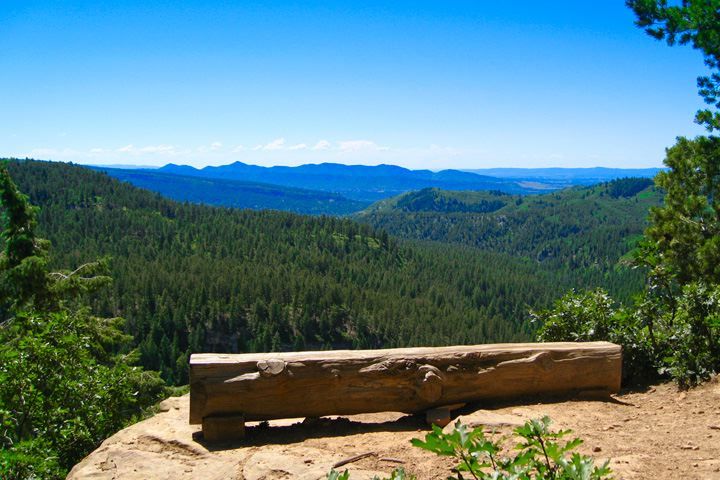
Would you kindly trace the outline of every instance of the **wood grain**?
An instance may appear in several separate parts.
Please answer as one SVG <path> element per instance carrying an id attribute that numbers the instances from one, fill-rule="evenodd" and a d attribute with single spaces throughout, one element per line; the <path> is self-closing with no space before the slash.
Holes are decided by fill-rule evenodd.
<path id="1" fill-rule="evenodd" d="M 394 411 L 414 413 L 450 404 L 495 399 L 508 399 L 528 395 L 563 394 L 590 390 L 612 392 L 619 391 L 621 376 L 621 346 L 606 342 L 581 343 L 534 343 L 344 351 L 297 352 L 250 354 L 193 354 L 190 360 L 190 424 L 201 424 L 204 417 L 242 414 L 247 421 Z"/>

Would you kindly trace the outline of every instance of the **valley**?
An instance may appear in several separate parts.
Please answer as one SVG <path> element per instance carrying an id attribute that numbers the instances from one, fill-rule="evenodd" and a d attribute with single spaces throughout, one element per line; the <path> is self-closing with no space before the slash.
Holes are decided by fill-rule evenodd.
<path id="1" fill-rule="evenodd" d="M 646 209 L 658 198 L 649 189 L 613 199 L 604 187 L 560 193 L 555 196 L 522 197 L 486 192 L 455 193 L 426 190 L 374 206 L 359 217 L 364 223 L 330 217 L 315 218 L 280 212 L 244 210 L 178 203 L 83 167 L 47 162 L 15 161 L 8 163 L 13 177 L 39 208 L 41 233 L 52 241 L 53 265 L 65 268 L 109 255 L 113 285 L 90 299 L 96 310 L 104 315 L 124 317 L 144 367 L 159 371 L 172 384 L 187 382 L 187 358 L 192 351 L 222 352 L 444 345 L 528 340 L 533 334 L 528 309 L 543 308 L 568 289 L 603 285 L 629 295 L 641 288 L 641 281 L 616 261 L 629 247 L 626 237 L 641 233 Z M 483 221 L 478 210 L 504 212 L 505 224 L 476 231 Z M 444 223 L 427 211 L 428 194 L 445 210 L 472 210 L 443 212 Z M 455 224 L 453 234 L 460 234 L 463 221 L 468 221 L 464 238 L 474 238 L 469 243 L 450 236 L 447 226 Z M 425 237 L 409 234 L 410 224 L 420 232 L 435 224 L 437 229 Z M 539 261 L 538 253 L 555 252 L 554 260 Z M 551 227 L 530 229 L 529 222 L 550 222 Z M 412 205 L 409 212 L 393 211 L 395 204 Z M 553 209 L 574 208 L 573 219 Z M 607 260 L 598 265 L 585 261 L 593 255 Z M 584 205 L 591 205 L 585 218 L 578 216 Z M 570 238 L 558 235 L 558 231 L 574 232 Z M 534 230 L 537 238 L 520 236 Z M 584 222 L 588 225 L 580 231 L 574 226 Z M 617 241 L 607 247 L 608 237 Z"/>

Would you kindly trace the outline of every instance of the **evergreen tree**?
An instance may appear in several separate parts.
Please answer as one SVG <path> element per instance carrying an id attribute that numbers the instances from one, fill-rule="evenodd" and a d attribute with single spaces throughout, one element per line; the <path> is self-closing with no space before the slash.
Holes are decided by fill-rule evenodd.
<path id="1" fill-rule="evenodd" d="M 3 480 L 31 478 L 63 478 L 68 469 L 110 435 L 163 395 L 164 385 L 157 375 L 132 366 L 133 355 L 121 348 L 130 338 L 120 332 L 121 320 L 94 317 L 82 303 L 82 297 L 107 282 L 107 277 L 95 275 L 107 264 L 103 262 L 87 264 L 70 272 L 49 272 L 49 243 L 37 237 L 35 232 L 37 211 L 17 189 L 5 168 L 0 168 L 0 197 L 3 209 L 5 250 L 0 262 L 3 320 L 0 330 L 0 470 Z"/>
<path id="2" fill-rule="evenodd" d="M 688 44 L 702 52 L 707 66 L 712 70 L 710 75 L 698 77 L 697 83 L 700 94 L 708 105 L 716 110 L 706 109 L 698 111 L 695 120 L 711 131 L 720 129 L 720 114 L 717 110 L 720 106 L 720 39 L 720 0 L 684 0 L 678 4 L 668 4 L 668 0 L 626 0 L 627 5 L 634 11 L 637 17 L 636 24 L 647 32 L 651 36 L 659 40 L 664 40 L 671 46 L 677 44 L 684 45 Z"/>

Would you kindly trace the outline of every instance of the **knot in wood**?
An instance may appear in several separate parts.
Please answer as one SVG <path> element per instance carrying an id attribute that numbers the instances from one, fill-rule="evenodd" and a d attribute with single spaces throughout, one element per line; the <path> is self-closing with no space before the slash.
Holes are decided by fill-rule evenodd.
<path id="1" fill-rule="evenodd" d="M 279 374 L 283 372 L 286 367 L 286 362 L 280 359 L 269 359 L 267 360 L 261 360 L 257 362 L 257 367 L 259 372 L 261 376 L 266 377 L 274 376 Z"/>
<path id="2" fill-rule="evenodd" d="M 419 397 L 425 401 L 430 402 L 435 402 L 441 398 L 442 394 L 443 377 L 439 369 L 431 365 L 422 365 L 418 370 L 419 375 L 418 382 L 419 383 L 417 392 Z"/>

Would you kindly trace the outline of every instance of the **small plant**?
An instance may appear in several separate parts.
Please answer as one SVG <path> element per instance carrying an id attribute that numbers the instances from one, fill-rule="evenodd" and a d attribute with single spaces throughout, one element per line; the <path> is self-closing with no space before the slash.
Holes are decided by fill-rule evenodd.
<path id="1" fill-rule="evenodd" d="M 579 437 L 566 442 L 560 440 L 572 431 L 564 430 L 556 432 L 550 431 L 551 420 L 546 416 L 541 419 L 527 421 L 524 425 L 515 429 L 514 433 L 521 440 L 516 446 L 517 453 L 511 457 L 501 455 L 503 442 L 506 438 L 495 440 L 488 438 L 481 427 L 470 429 L 458 421 L 451 432 L 445 434 L 440 427 L 433 425 L 432 431 L 425 436 L 425 440 L 415 439 L 411 441 L 412 445 L 442 456 L 455 457 L 460 463 L 452 470 L 456 476 L 447 477 L 447 480 L 464 480 L 468 479 L 483 480 L 601 480 L 610 479 L 609 460 L 600 466 L 595 466 L 593 458 L 572 451 L 583 443 Z M 406 474 L 401 467 L 392 472 L 391 478 L 382 480 L 411 480 L 416 477 Z M 333 470 L 325 477 L 329 480 L 349 480 L 348 470 L 341 474 Z"/>
<path id="2" fill-rule="evenodd" d="M 348 470 L 345 470 L 342 474 L 337 471 L 333 469 L 331 469 L 331 471 L 326 475 L 326 479 L 329 480 L 349 480 L 349 474 Z"/>
<path id="3" fill-rule="evenodd" d="M 415 480 L 415 476 L 411 475 L 407 475 L 402 467 L 398 467 L 391 472 L 391 477 L 381 479 L 375 475 L 374 480 Z M 327 474 L 326 479 L 329 480 L 349 480 L 350 476 L 348 470 L 345 470 L 342 474 L 333 469 L 331 471 Z"/>
<path id="4" fill-rule="evenodd" d="M 458 421 L 452 432 L 445 434 L 438 426 L 433 426 L 433 431 L 427 434 L 424 442 L 418 439 L 411 440 L 413 445 L 440 455 L 455 457 L 461 462 L 453 471 L 457 476 L 447 478 L 460 480 L 471 478 L 478 480 L 523 480 L 527 479 L 598 480 L 607 478 L 611 471 L 608 467 L 608 462 L 599 467 L 594 466 L 593 459 L 572 451 L 581 444 L 582 440 L 576 439 L 563 443 L 557 441 L 572 431 L 568 430 L 556 432 L 549 431 L 550 420 L 547 416 L 541 419 L 528 421 L 513 432 L 522 439 L 516 446 L 518 453 L 512 457 L 501 456 L 501 442 L 488 439 L 481 428 L 469 429 Z"/>
<path id="5" fill-rule="evenodd" d="M 445 434 L 438 426 L 433 426 L 433 431 L 427 434 L 424 442 L 418 439 L 411 440 L 413 445 L 443 456 L 453 456 L 461 462 L 454 470 L 457 476 L 447 478 L 460 480 L 471 478 L 478 480 L 521 480 L 528 479 L 597 480 L 608 478 L 611 471 L 608 467 L 608 461 L 599 467 L 594 466 L 593 459 L 572 451 L 583 442 L 577 438 L 564 443 L 558 441 L 572 431 L 568 430 L 553 432 L 549 429 L 551 421 L 547 416 L 537 420 L 530 420 L 513 432 L 522 439 L 515 448 L 519 451 L 514 457 L 501 457 L 501 442 L 488 439 L 481 428 L 469 429 L 458 421 L 452 432 Z M 467 473 L 471 477 L 465 477 L 462 473 Z"/>

